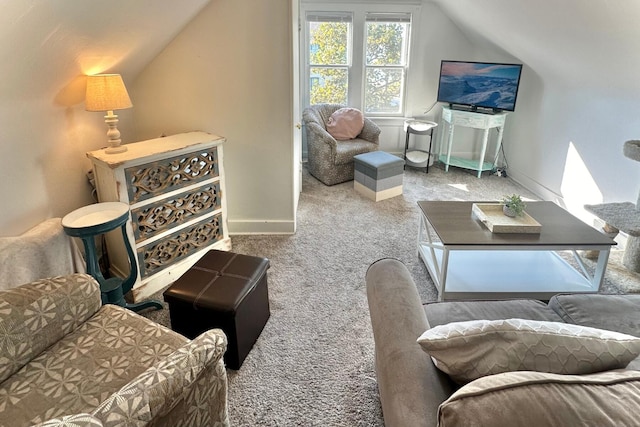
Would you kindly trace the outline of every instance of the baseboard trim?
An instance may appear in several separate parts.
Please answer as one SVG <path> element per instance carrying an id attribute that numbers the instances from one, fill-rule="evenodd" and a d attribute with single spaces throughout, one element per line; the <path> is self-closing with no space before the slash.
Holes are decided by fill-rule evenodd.
<path id="1" fill-rule="evenodd" d="M 510 178 L 517 183 L 535 194 L 543 200 L 552 201 L 566 209 L 566 205 L 562 196 L 531 178 L 523 174 L 508 169 L 507 172 Z"/>
<path id="2" fill-rule="evenodd" d="M 295 233 L 295 221 L 289 220 L 228 220 L 229 235 L 249 235 L 254 234 L 258 235 L 271 234 L 284 234 L 286 235 Z"/>

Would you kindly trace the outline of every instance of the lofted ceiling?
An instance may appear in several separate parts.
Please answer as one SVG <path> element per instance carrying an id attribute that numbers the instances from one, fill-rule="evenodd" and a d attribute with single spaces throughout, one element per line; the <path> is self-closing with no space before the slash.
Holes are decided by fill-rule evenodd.
<path id="1" fill-rule="evenodd" d="M 93 202 L 85 175 L 88 165 L 85 153 L 103 146 L 105 139 L 105 125 L 101 115 L 84 111 L 86 79 L 83 75 L 107 72 L 121 73 L 127 85 L 131 83 L 148 63 L 153 60 L 207 4 L 209 0 L 113 0 L 106 2 L 82 0 L 1 0 L 0 6 L 0 105 L 2 130 L 0 134 L 0 167 L 4 184 L 0 185 L 0 198 L 3 202 L 0 219 L 0 234 L 16 235 L 46 218 L 61 216 L 82 205 Z M 121 113 L 119 127 L 126 140 L 133 137 L 132 110 Z"/>
<path id="2" fill-rule="evenodd" d="M 133 77 L 167 45 L 192 18 L 207 4 L 210 0 L 113 0 L 106 2 L 79 0 L 50 1 L 45 0 L 2 0 L 0 19 L 0 73 L 3 77 L 0 81 L 0 91 L 4 98 L 37 98 L 50 91 L 59 91 L 80 75 L 107 72 L 114 72 Z"/>
<path id="3" fill-rule="evenodd" d="M 5 98 L 38 96 L 48 89 L 63 87 L 79 75 L 106 72 L 118 72 L 131 79 L 166 46 L 191 19 L 197 15 L 210 0 L 115 0 L 108 2 L 77 0 L 54 1 L 38 0 L 3 0 L 0 18 L 0 68 L 3 78 L 0 82 L 0 90 Z M 635 45 L 640 36 L 637 20 L 640 15 L 640 2 L 629 0 L 536 0 L 424 0 L 436 3 L 474 44 L 504 51 L 529 66 L 546 81 L 562 82 L 567 85 L 598 87 L 608 90 L 617 89 L 628 92 L 640 92 L 640 56 Z"/>
<path id="4" fill-rule="evenodd" d="M 547 82 L 551 81 L 573 87 L 586 86 L 603 90 L 640 93 L 640 55 L 637 48 L 637 42 L 640 38 L 640 27 L 637 22 L 640 17 L 640 2 L 632 0 L 534 0 L 430 0 L 438 5 L 471 41 L 481 46 L 488 44 L 506 52 L 529 66 Z"/>

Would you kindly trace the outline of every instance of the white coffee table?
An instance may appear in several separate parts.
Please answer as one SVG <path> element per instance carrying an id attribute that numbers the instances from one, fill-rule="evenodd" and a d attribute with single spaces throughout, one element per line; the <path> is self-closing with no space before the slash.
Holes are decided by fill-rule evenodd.
<path id="1" fill-rule="evenodd" d="M 437 288 L 439 300 L 475 299 L 530 298 L 545 300 L 558 293 L 591 293 L 600 291 L 611 247 L 617 243 L 581 221 L 557 205 L 551 202 L 528 202 L 526 212 L 542 225 L 540 234 L 493 233 L 471 214 L 473 202 L 447 201 L 418 201 L 421 212 L 418 241 L 418 252 Z M 579 250 L 597 251 L 599 255 L 594 269 L 590 269 L 580 254 Z M 573 254 L 577 269 L 557 252 L 566 251 Z"/>

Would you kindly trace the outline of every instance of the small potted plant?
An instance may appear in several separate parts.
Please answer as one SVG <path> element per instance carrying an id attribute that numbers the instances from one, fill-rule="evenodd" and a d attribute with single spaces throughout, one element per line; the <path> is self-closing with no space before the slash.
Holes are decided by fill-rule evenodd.
<path id="1" fill-rule="evenodd" d="M 519 216 L 523 215 L 526 205 L 522 199 L 520 195 L 514 194 L 510 196 L 504 196 L 501 202 L 503 206 L 503 212 L 506 216 L 513 217 Z"/>

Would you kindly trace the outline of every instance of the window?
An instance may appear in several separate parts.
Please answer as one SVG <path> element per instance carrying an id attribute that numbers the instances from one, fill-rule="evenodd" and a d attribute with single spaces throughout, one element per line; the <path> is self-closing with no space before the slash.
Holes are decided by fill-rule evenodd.
<path id="1" fill-rule="evenodd" d="M 305 37 L 306 43 L 306 104 L 329 103 L 338 103 L 360 108 L 366 115 L 391 116 L 399 116 L 404 114 L 404 97 L 408 64 L 411 17 L 411 13 L 377 13 L 358 11 L 340 12 L 307 12 Z"/>
<path id="2" fill-rule="evenodd" d="M 374 114 L 378 113 L 395 114 L 402 113 L 407 62 L 410 19 L 410 15 L 398 14 L 392 15 L 368 14 L 366 18 L 365 58 L 364 103 L 364 112 Z"/>
<path id="3" fill-rule="evenodd" d="M 308 56 L 309 68 L 309 98 L 311 104 L 324 103 L 332 103 L 347 104 L 348 96 L 348 74 L 350 59 L 351 29 L 351 14 L 334 14 L 324 15 L 316 14 L 307 17 L 309 48 Z"/>

